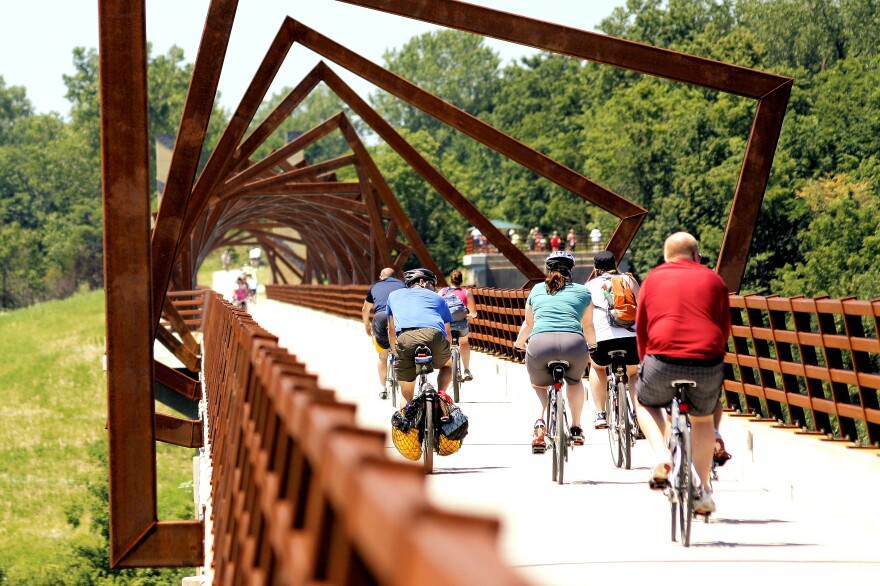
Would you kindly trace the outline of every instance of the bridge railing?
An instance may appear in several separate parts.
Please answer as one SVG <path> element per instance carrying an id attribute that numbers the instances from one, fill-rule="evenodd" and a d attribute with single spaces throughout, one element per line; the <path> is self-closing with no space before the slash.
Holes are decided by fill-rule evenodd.
<path id="1" fill-rule="evenodd" d="M 876 334 L 880 328 L 880 300 L 786 298 L 777 296 L 731 295 L 732 333 L 725 358 L 724 400 L 728 408 L 753 420 L 800 429 L 804 432 L 847 443 L 849 447 L 880 448 L 880 343 Z M 475 287 L 470 289 L 476 302 L 478 317 L 471 321 L 470 341 L 473 348 L 505 359 L 522 362 L 522 354 L 514 350 L 513 343 L 524 318 L 528 291 Z M 367 286 L 322 286 L 276 285 L 267 287 L 268 297 L 348 317 L 359 317 Z"/>
<path id="2" fill-rule="evenodd" d="M 212 463 L 210 534 L 213 539 L 213 571 L 215 583 L 294 584 L 524 584 L 523 580 L 504 564 L 497 550 L 498 524 L 496 520 L 441 512 L 428 503 L 422 466 L 387 459 L 386 433 L 359 428 L 355 422 L 355 405 L 337 401 L 333 391 L 318 386 L 316 377 L 246 313 L 213 294 L 208 297 L 204 335 L 205 392 L 207 400 L 208 442 Z"/>

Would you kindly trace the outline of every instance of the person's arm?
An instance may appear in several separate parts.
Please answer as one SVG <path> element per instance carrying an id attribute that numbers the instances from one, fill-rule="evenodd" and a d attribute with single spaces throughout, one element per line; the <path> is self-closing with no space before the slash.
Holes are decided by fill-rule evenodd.
<path id="1" fill-rule="evenodd" d="M 629 279 L 630 287 L 636 300 L 638 300 L 638 294 L 640 289 L 640 285 L 634 276 L 630 273 L 626 273 L 626 275 Z"/>
<path id="2" fill-rule="evenodd" d="M 365 300 L 362 307 L 362 321 L 364 325 L 367 335 L 372 336 L 372 329 L 370 320 L 369 315 L 372 308 L 373 304 Z"/>
<path id="3" fill-rule="evenodd" d="M 396 346 L 396 335 L 393 316 L 389 314 L 387 322 L 389 345 L 389 350 L 397 357 Z"/>
<path id="4" fill-rule="evenodd" d="M 595 351 L 597 342 L 594 324 L 593 323 L 593 309 L 594 307 L 592 301 L 588 304 L 581 321 L 581 325 L 584 333 L 584 337 L 590 351 L 591 352 Z"/>
<path id="5" fill-rule="evenodd" d="M 473 295 L 471 295 L 470 291 L 466 289 L 467 304 L 468 311 L 468 315 L 467 317 L 471 318 L 475 318 L 477 315 L 476 304 Z"/>
<path id="6" fill-rule="evenodd" d="M 531 305 L 529 303 L 526 308 L 526 312 L 525 319 L 521 327 L 517 338 L 514 343 L 514 347 L 520 349 L 525 349 L 526 347 L 527 341 L 533 330 L 534 326 L 534 313 Z"/>

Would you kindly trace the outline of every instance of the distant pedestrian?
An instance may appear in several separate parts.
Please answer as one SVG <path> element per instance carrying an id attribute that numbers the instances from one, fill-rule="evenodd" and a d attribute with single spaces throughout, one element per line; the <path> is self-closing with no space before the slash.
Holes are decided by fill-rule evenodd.
<path id="1" fill-rule="evenodd" d="M 594 228 L 590 233 L 590 237 L 593 247 L 594 251 L 599 250 L 601 243 L 602 237 L 602 233 L 598 228 Z"/>
<path id="2" fill-rule="evenodd" d="M 526 241 L 528 251 L 532 252 L 535 251 L 536 245 L 536 233 L 535 229 L 530 229 L 527 236 Z"/>
<path id="3" fill-rule="evenodd" d="M 560 247 L 562 242 L 560 237 L 558 231 L 553 231 L 550 241 L 551 250 L 555 252 L 560 250 Z"/>
<path id="4" fill-rule="evenodd" d="M 230 250 L 225 248 L 221 255 L 221 260 L 223 264 L 224 271 L 228 271 L 232 260 Z"/>
<path id="5" fill-rule="evenodd" d="M 577 236 L 573 228 L 571 228 L 568 233 L 566 239 L 569 251 L 574 252 L 576 248 L 577 240 Z"/>

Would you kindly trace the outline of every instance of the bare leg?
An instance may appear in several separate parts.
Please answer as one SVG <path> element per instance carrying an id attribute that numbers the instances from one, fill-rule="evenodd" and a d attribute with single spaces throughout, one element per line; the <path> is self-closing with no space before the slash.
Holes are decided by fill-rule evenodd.
<path id="1" fill-rule="evenodd" d="M 387 359 L 388 355 L 387 351 L 383 351 L 378 353 L 378 360 L 377 365 L 379 377 L 380 385 L 383 389 L 385 387 L 385 383 L 387 375 Z"/>
<path id="2" fill-rule="evenodd" d="M 407 403 L 411 402 L 413 400 L 415 384 L 415 381 L 408 382 L 400 380 L 399 383 L 401 394 Z"/>
<path id="3" fill-rule="evenodd" d="M 540 409 L 537 413 L 536 420 L 539 419 L 543 420 L 549 401 L 548 393 L 546 387 L 533 386 L 533 388 L 539 401 Z"/>
<path id="4" fill-rule="evenodd" d="M 567 384 L 567 396 L 572 416 L 571 426 L 581 427 L 581 418 L 585 402 L 585 392 L 583 382 L 581 380 L 576 384 Z"/>
<path id="5" fill-rule="evenodd" d="M 451 358 L 444 366 L 440 368 L 438 375 L 437 386 L 438 384 L 438 390 L 443 390 L 447 389 L 452 379 L 452 375 Z"/>
<path id="6" fill-rule="evenodd" d="M 471 350 L 469 343 L 468 337 L 464 336 L 459 338 L 460 351 L 463 367 L 465 370 L 469 370 L 469 365 Z"/>
<path id="7" fill-rule="evenodd" d="M 596 412 L 604 411 L 607 400 L 607 373 L 605 367 L 597 365 L 591 361 L 590 364 L 590 370 L 589 381 L 591 393 Z"/>
<path id="8" fill-rule="evenodd" d="M 723 411 L 723 407 L 720 399 L 716 406 L 715 410 L 713 414 L 713 423 L 714 429 L 717 433 L 720 429 L 720 424 L 722 419 Z"/>
<path id="9" fill-rule="evenodd" d="M 670 455 L 666 439 L 667 435 L 667 420 L 665 412 L 661 408 L 653 407 L 647 407 L 637 402 L 636 412 L 639 424 L 642 431 L 649 442 L 655 454 L 657 461 L 668 460 Z"/>
<path id="10" fill-rule="evenodd" d="M 635 406 L 638 404 L 637 397 L 637 379 L 638 365 L 628 365 L 626 370 L 628 378 L 628 388 L 631 401 L 631 405 Z"/>
<path id="11" fill-rule="evenodd" d="M 694 454 L 694 465 L 704 487 L 710 486 L 712 459 L 714 448 L 714 434 L 713 415 L 699 416 L 691 415 L 692 431 L 692 447 Z"/>

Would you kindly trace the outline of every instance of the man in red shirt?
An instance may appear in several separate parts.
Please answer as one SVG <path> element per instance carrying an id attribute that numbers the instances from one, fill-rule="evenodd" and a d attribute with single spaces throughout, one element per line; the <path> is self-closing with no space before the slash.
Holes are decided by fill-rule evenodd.
<path id="1" fill-rule="evenodd" d="M 637 411 L 639 425 L 655 452 L 658 462 L 653 470 L 651 486 L 657 488 L 665 487 L 672 464 L 666 441 L 667 418 L 664 410 L 676 393 L 670 382 L 677 379 L 696 380 L 697 386 L 688 392 L 695 468 L 704 488 L 695 501 L 695 511 L 704 514 L 716 511 L 709 487 L 715 435 L 713 415 L 719 402 L 723 377 L 723 360 L 730 331 L 729 293 L 723 280 L 713 271 L 701 265 L 697 239 L 688 233 L 678 232 L 668 237 L 664 244 L 664 263 L 649 272 L 640 289 L 636 323 L 636 333 L 640 360 Z"/>

